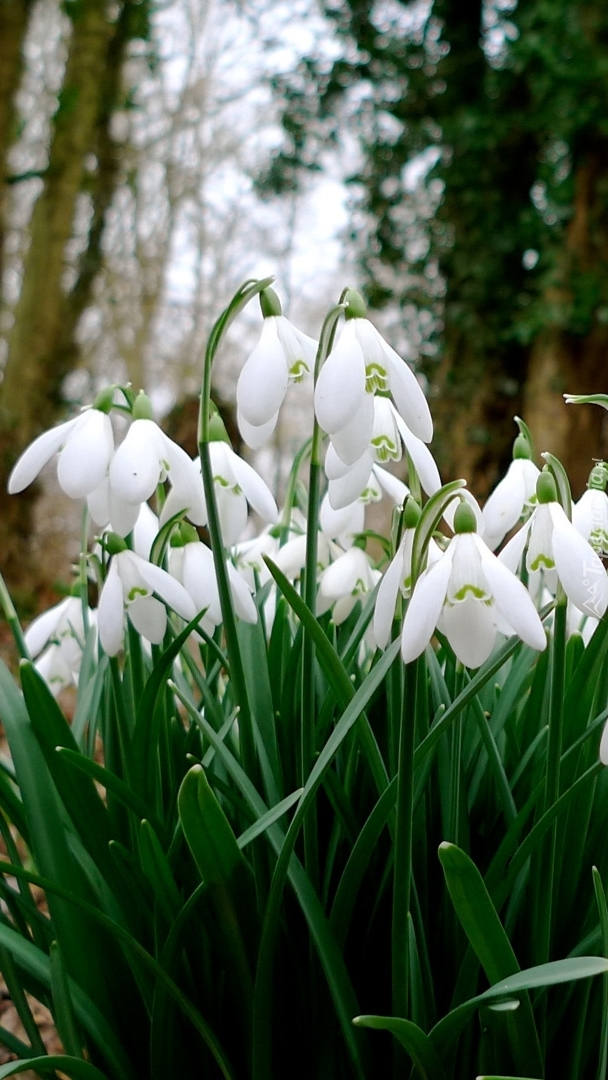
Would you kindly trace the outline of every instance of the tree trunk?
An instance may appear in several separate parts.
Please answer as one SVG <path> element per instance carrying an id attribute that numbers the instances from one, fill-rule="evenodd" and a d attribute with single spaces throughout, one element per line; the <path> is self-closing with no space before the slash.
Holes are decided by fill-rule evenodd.
<path id="1" fill-rule="evenodd" d="M 608 163 L 608 142 L 596 135 L 576 172 L 574 205 L 559 269 L 560 281 L 546 295 L 547 310 L 555 312 L 553 323 L 537 339 L 532 347 L 524 391 L 524 415 L 530 427 L 538 452 L 547 450 L 559 457 L 568 472 L 574 496 L 580 497 L 595 459 L 608 457 L 608 426 L 605 412 L 597 406 L 565 406 L 562 394 L 608 393 L 608 326 L 590 295 L 592 279 L 608 275 L 608 224 L 606 220 L 606 198 L 603 191 Z M 563 328 L 581 322 L 579 335 Z"/>
<path id="2" fill-rule="evenodd" d="M 27 29 L 29 16 L 32 6 L 32 0 L 12 0 L 0 4 L 0 282 L 3 275 L 8 196 L 7 158 L 17 134 L 17 121 L 15 105 L 15 98 L 21 77 L 23 65 L 23 44 Z"/>
<path id="3" fill-rule="evenodd" d="M 44 187 L 34 207 L 30 228 L 30 244 L 24 261 L 22 286 L 8 343 L 8 352 L 0 394 L 0 546 L 5 577 L 19 588 L 33 575 L 44 578 L 43 568 L 30 566 L 26 555 L 36 491 L 10 498 L 6 493 L 6 478 L 16 457 L 35 436 L 55 422 L 60 404 L 61 383 L 67 369 L 65 358 L 58 358 L 57 348 L 65 331 L 65 292 L 66 248 L 71 237 L 88 154 L 97 152 L 109 47 L 116 28 L 105 0 L 87 0 L 76 7 L 63 84 L 53 122 L 48 165 L 44 178 Z M 70 363 L 74 364 L 78 354 L 72 354 Z"/>

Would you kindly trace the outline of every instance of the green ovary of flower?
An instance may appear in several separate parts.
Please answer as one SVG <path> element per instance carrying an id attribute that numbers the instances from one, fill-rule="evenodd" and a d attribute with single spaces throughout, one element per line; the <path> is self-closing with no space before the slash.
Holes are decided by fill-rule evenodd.
<path id="1" fill-rule="evenodd" d="M 385 392 L 389 390 L 388 381 L 388 375 L 386 369 L 377 363 L 369 363 L 365 369 L 365 388 L 367 393 Z"/>
<path id="2" fill-rule="evenodd" d="M 306 375 L 309 374 L 310 369 L 304 360 L 300 359 L 291 366 L 289 370 L 289 378 L 296 384 L 301 383 Z"/>

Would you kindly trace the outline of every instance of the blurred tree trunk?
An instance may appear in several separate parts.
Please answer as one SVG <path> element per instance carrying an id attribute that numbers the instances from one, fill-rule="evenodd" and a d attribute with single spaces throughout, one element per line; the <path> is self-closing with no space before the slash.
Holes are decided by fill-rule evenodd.
<path id="1" fill-rule="evenodd" d="M 531 350 L 523 397 L 523 409 L 538 451 L 550 451 L 566 462 L 573 492 L 577 498 L 584 490 L 594 459 L 608 456 L 608 426 L 605 412 L 596 406 L 564 407 L 563 393 L 608 393 L 608 312 L 604 312 L 602 320 L 590 317 L 595 299 L 594 278 L 608 275 L 608 223 L 605 216 L 605 190 L 608 171 L 608 141 L 596 132 L 588 135 L 579 151 L 581 159 L 575 174 L 575 193 L 573 211 L 558 265 L 558 280 L 546 293 L 546 305 L 554 314 L 551 325 L 537 337 Z M 586 305 L 589 313 L 581 324 L 579 334 L 575 334 L 569 326 L 569 314 L 575 307 L 584 311 Z"/>
<path id="2" fill-rule="evenodd" d="M 12 0 L 0 4 L 0 281 L 2 277 L 4 262 L 4 246 L 6 231 L 8 180 L 7 159 L 16 136 L 17 120 L 15 105 L 15 96 L 20 82 L 23 65 L 23 44 L 28 25 L 29 14 L 32 8 L 32 0 Z"/>
<path id="3" fill-rule="evenodd" d="M 117 182 L 118 154 L 112 139 L 109 123 L 119 95 L 122 60 L 129 33 L 130 0 L 115 14 L 105 0 L 89 0 L 71 6 L 72 28 L 62 87 L 52 125 L 48 162 L 43 178 L 44 185 L 34 207 L 30 228 L 30 242 L 24 262 L 21 291 L 8 341 L 8 351 L 0 393 L 0 546 L 6 578 L 17 589 L 27 581 L 31 588 L 44 577 L 44 567 L 27 565 L 26 551 L 36 493 L 34 489 L 16 497 L 6 495 L 6 478 L 16 457 L 33 438 L 55 422 L 61 407 L 61 386 L 66 374 L 78 364 L 79 354 L 75 334 L 79 318 L 90 300 L 92 286 L 101 263 L 101 242 L 105 218 Z M 65 288 L 68 245 L 73 236 L 79 201 L 85 189 L 90 199 L 88 228 L 71 290 Z"/>

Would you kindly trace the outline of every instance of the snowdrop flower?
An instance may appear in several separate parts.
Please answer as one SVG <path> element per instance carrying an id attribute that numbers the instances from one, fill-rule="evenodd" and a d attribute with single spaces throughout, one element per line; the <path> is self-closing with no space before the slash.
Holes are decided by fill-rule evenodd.
<path id="1" fill-rule="evenodd" d="M 330 442 L 328 447 L 325 462 L 325 470 L 328 481 L 328 500 L 331 507 L 337 511 L 347 508 L 357 501 L 366 504 L 379 501 L 385 492 L 396 505 L 403 505 L 409 492 L 408 488 L 400 479 L 374 463 L 371 454 L 366 453 L 351 467 L 346 466 L 335 453 Z"/>
<path id="2" fill-rule="evenodd" d="M 557 498 L 555 484 L 550 473 L 542 471 L 537 483 L 538 503 L 529 520 L 507 544 L 498 557 L 504 564 L 515 573 L 525 555 L 525 564 L 531 583 L 543 581 L 554 593 L 559 580 L 568 599 L 584 614 L 601 619 L 608 606 L 608 576 L 597 553 L 569 520 Z"/>
<path id="3" fill-rule="evenodd" d="M 411 498 L 406 501 L 403 515 L 404 531 L 396 552 L 379 584 L 374 612 L 373 625 L 374 640 L 378 648 L 385 648 L 389 641 L 391 628 L 399 594 L 406 600 L 411 596 L 411 566 L 413 543 L 417 525 L 420 515 L 420 509 L 415 501 Z M 431 538 L 428 549 L 427 562 L 429 567 L 441 558 L 442 552 L 436 542 Z"/>
<path id="4" fill-rule="evenodd" d="M 267 288 L 259 295 L 264 318 L 260 340 L 246 361 L 238 380 L 236 391 L 239 427 L 246 443 L 256 449 L 263 445 L 272 434 L 289 382 L 300 383 L 313 372 L 318 343 L 294 327 L 282 313 L 280 302 L 274 290 Z"/>
<path id="5" fill-rule="evenodd" d="M 33 620 L 25 634 L 25 642 L 30 653 L 35 659 L 35 666 L 55 695 L 66 687 L 77 683 L 86 635 L 81 598 L 74 596 L 69 596 Z M 89 625 L 95 625 L 96 612 L 88 610 Z"/>
<path id="6" fill-rule="evenodd" d="M 600 462 L 592 469 L 589 479 L 587 489 L 573 507 L 572 516 L 572 524 L 590 544 L 594 550 L 599 556 L 608 555 L 608 497 L 605 490 L 608 477 L 608 468 L 604 462 Z"/>
<path id="7" fill-rule="evenodd" d="M 159 483 L 163 482 L 168 478 L 174 486 L 182 484 L 188 487 L 192 482 L 190 458 L 182 448 L 167 436 L 151 418 L 151 403 L 143 392 L 138 395 L 133 407 L 133 420 L 122 443 L 117 449 L 110 464 L 109 475 L 110 486 L 115 494 L 126 503 L 140 506 L 154 494 Z"/>
<path id="8" fill-rule="evenodd" d="M 224 544 L 229 548 L 238 542 L 246 526 L 248 518 L 248 504 L 265 522 L 274 523 L 278 517 L 278 509 L 275 500 L 266 483 L 252 467 L 235 453 L 226 441 L 216 440 L 209 444 L 211 462 L 219 517 Z M 201 476 L 200 459 L 191 463 L 192 476 L 197 478 L 197 485 L 174 487 L 166 499 L 160 519 L 162 524 L 181 511 L 196 524 L 207 524 L 207 513 Z"/>
<path id="9" fill-rule="evenodd" d="M 529 594 L 523 585 L 499 560 L 475 532 L 475 516 L 468 503 L 464 502 L 457 509 L 454 520 L 456 531 L 442 557 L 423 572 L 416 583 L 406 612 L 402 631 L 401 650 L 404 662 L 410 662 L 420 655 L 438 627 L 444 632 L 457 658 L 466 666 L 476 668 L 485 662 L 493 648 L 497 632 L 515 633 L 532 648 L 543 650 L 546 645 L 546 637 L 540 619 Z"/>
<path id="10" fill-rule="evenodd" d="M 360 295 L 349 289 L 346 295 L 347 306 L 344 326 L 336 344 L 321 368 L 315 390 L 315 408 L 318 421 L 322 429 L 332 435 L 345 429 L 357 415 L 357 423 L 370 437 L 373 427 L 373 416 L 366 398 L 380 391 L 385 393 L 390 391 L 398 410 L 411 432 L 426 443 L 432 438 L 432 420 L 425 396 L 415 376 L 408 366 L 386 342 L 365 316 L 365 306 Z"/>
<path id="11" fill-rule="evenodd" d="M 101 483 L 106 474 L 114 449 L 114 440 L 111 421 L 108 414 L 111 407 L 108 397 L 109 391 L 104 391 L 92 407 L 88 408 L 77 417 L 43 433 L 31 443 L 17 461 L 9 477 L 7 490 L 12 494 L 20 492 L 32 483 L 46 464 L 58 453 L 57 476 L 61 488 L 72 499 L 84 498 Z"/>
<path id="12" fill-rule="evenodd" d="M 484 538 L 491 549 L 495 550 L 507 534 L 523 516 L 528 516 L 536 503 L 536 484 L 540 471 L 531 459 L 532 455 L 530 441 L 522 430 L 515 440 L 513 448 L 513 459 L 504 477 L 490 495 L 483 508 Z"/>
<path id="13" fill-rule="evenodd" d="M 338 540 L 342 547 L 350 547 L 354 537 L 364 531 L 365 523 L 365 501 L 359 499 L 339 509 L 334 509 L 331 504 L 328 493 L 326 493 L 322 500 L 319 513 L 319 524 L 322 531 L 328 538 Z"/>
<path id="14" fill-rule="evenodd" d="M 223 621 L 213 555 L 210 549 L 200 541 L 194 529 L 188 525 L 181 525 L 178 531 L 172 537 L 169 552 L 169 571 L 174 578 L 181 583 L 194 602 L 196 610 L 205 612 L 201 622 L 202 627 L 209 635 Z M 243 620 L 252 623 L 257 622 L 257 611 L 249 585 L 231 563 L 227 563 L 228 576 L 235 612 Z"/>
<path id="15" fill-rule="evenodd" d="M 109 533 L 106 538 L 106 545 L 112 556 L 108 573 L 100 595 L 98 610 L 98 627 L 101 644 L 108 655 L 113 656 L 119 652 L 123 641 L 125 611 L 138 632 L 147 640 L 155 644 L 162 642 L 167 624 L 166 604 L 188 622 L 197 614 L 195 603 L 183 586 L 164 570 L 127 549 L 122 539 L 117 534 Z M 152 593 L 157 593 L 164 603 L 156 598 Z"/>
<path id="16" fill-rule="evenodd" d="M 365 551 L 358 547 L 352 547 L 340 556 L 322 572 L 319 583 L 317 614 L 322 614 L 331 608 L 333 622 L 337 625 L 341 624 L 349 615 L 360 598 L 374 589 L 381 575 L 379 571 L 373 568 Z"/>

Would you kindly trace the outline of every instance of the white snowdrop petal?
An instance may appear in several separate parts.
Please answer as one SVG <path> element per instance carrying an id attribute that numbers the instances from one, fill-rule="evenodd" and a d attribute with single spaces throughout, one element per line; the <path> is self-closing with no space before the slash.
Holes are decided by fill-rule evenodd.
<path id="1" fill-rule="evenodd" d="M 58 481 L 63 491 L 71 498 L 76 499 L 85 497 L 101 483 L 106 475 L 114 449 L 114 442 L 111 421 L 109 416 L 97 409 L 91 409 L 81 415 L 77 425 L 72 429 L 58 460 L 57 471 Z"/>
<path id="2" fill-rule="evenodd" d="M 431 442 L 433 435 L 433 423 L 427 400 L 421 387 L 416 377 L 408 365 L 386 342 L 382 340 L 383 349 L 386 356 L 389 373 L 390 390 L 395 402 L 398 411 L 414 435 L 426 443 Z"/>
<path id="3" fill-rule="evenodd" d="M 373 465 L 373 474 L 383 491 L 389 496 L 396 506 L 403 506 L 410 491 L 407 485 L 397 477 L 392 474 L 378 465 Z"/>
<path id="4" fill-rule="evenodd" d="M 332 507 L 327 493 L 322 500 L 319 517 L 320 527 L 325 534 L 333 539 L 343 535 L 360 533 L 364 530 L 365 508 L 363 502 L 357 501 L 337 510 Z"/>
<path id="5" fill-rule="evenodd" d="M 302 361 L 308 369 L 309 373 L 313 373 L 318 346 L 318 342 L 297 328 L 284 316 L 277 316 L 276 321 L 276 331 L 284 352 L 290 372 L 294 365 Z"/>
<path id="6" fill-rule="evenodd" d="M 251 591 L 246 582 L 233 565 L 228 562 L 227 567 L 230 586 L 235 611 L 238 616 L 245 621 L 252 624 L 257 622 L 257 608 Z"/>
<path id="7" fill-rule="evenodd" d="M 347 473 L 342 476 L 330 481 L 328 485 L 328 496 L 330 504 L 334 510 L 339 510 L 351 504 L 363 495 L 367 488 L 373 475 L 371 457 L 365 453 L 351 468 Z"/>
<path id="8" fill-rule="evenodd" d="M 220 525 L 224 546 L 229 548 L 236 544 L 247 526 L 248 516 L 247 503 L 245 497 L 242 493 L 237 494 L 233 489 L 217 488 L 216 497 Z"/>
<path id="9" fill-rule="evenodd" d="M 396 413 L 396 421 L 399 432 L 407 449 L 420 480 L 423 489 L 428 496 L 433 495 L 441 486 L 441 480 L 438 468 L 432 455 L 425 442 L 414 434 L 400 416 Z"/>
<path id="10" fill-rule="evenodd" d="M 260 339 L 245 363 L 238 378 L 236 394 L 238 408 L 241 415 L 250 425 L 257 426 L 265 425 L 279 410 L 283 402 L 289 381 L 287 364 L 284 352 L 277 333 L 276 319 L 269 317 L 264 320 Z"/>
<path id="11" fill-rule="evenodd" d="M 323 430 L 331 434 L 344 428 L 358 409 L 365 392 L 365 366 L 363 353 L 355 335 L 354 320 L 347 320 L 336 345 L 321 368 L 315 390 L 315 410 L 319 424 Z"/>
<path id="12" fill-rule="evenodd" d="M 159 522 L 156 515 L 147 503 L 143 503 L 140 508 L 138 516 L 133 528 L 133 544 L 136 554 L 145 559 L 149 560 L 151 549 L 159 530 Z"/>
<path id="13" fill-rule="evenodd" d="M 600 743 L 599 756 L 603 765 L 608 765 L 608 721 L 604 727 Z"/>
<path id="14" fill-rule="evenodd" d="M 260 516 L 265 522 L 274 523 L 278 517 L 278 510 L 276 502 L 266 483 L 252 467 L 250 464 L 230 450 L 230 464 L 234 477 L 250 505 Z"/>
<path id="15" fill-rule="evenodd" d="M 185 545 L 181 550 L 183 554 L 183 565 L 181 581 L 193 600 L 198 613 L 206 608 L 206 616 L 215 627 L 221 622 L 221 610 L 215 570 L 212 552 L 206 545 L 198 541 L 194 541 Z"/>
<path id="16" fill-rule="evenodd" d="M 77 417 L 43 433 L 32 442 L 21 455 L 10 473 L 7 486 L 9 494 L 17 494 L 30 485 L 42 469 L 61 448 L 72 430 L 78 423 L 81 418 Z"/>
<path id="17" fill-rule="evenodd" d="M 401 641 L 401 651 L 404 662 L 409 662 L 421 654 L 433 635 L 445 599 L 452 566 L 451 548 L 447 549 L 441 560 L 436 562 L 420 576 L 414 588 L 405 616 Z"/>
<path id="18" fill-rule="evenodd" d="M 497 557 L 492 554 L 480 539 L 476 538 L 482 561 L 482 567 L 498 611 L 515 633 L 530 647 L 544 651 L 547 641 L 544 629 L 531 597 L 524 585 Z"/>
<path id="19" fill-rule="evenodd" d="M 365 452 L 369 451 L 374 421 L 374 396 L 366 393 L 360 399 L 359 406 L 347 424 L 339 430 L 332 433 L 331 440 L 335 453 L 346 465 L 350 466 L 357 462 Z"/>
<path id="20" fill-rule="evenodd" d="M 384 649 L 388 644 L 404 569 L 403 540 L 400 546 L 380 582 L 377 593 L 373 619 L 373 629 L 374 639 L 378 648 Z"/>
<path id="21" fill-rule="evenodd" d="M 87 504 L 88 510 L 94 523 L 101 528 L 105 528 L 110 521 L 110 508 L 109 503 L 110 497 L 109 478 L 106 477 L 94 490 L 87 495 Z"/>
<path id="22" fill-rule="evenodd" d="M 123 644 L 124 622 L 123 586 L 119 574 L 115 556 L 110 566 L 107 577 L 101 592 L 98 608 L 98 626 L 100 641 L 103 648 L 107 655 L 114 656 L 119 652 Z"/>
<path id="23" fill-rule="evenodd" d="M 508 542 L 498 555 L 499 560 L 510 570 L 514 573 L 516 573 L 521 563 L 526 543 L 531 527 L 533 518 L 530 518 Z"/>
<path id="24" fill-rule="evenodd" d="M 490 655 L 495 642 L 496 630 L 491 606 L 480 602 L 469 594 L 464 600 L 452 605 L 446 605 L 443 612 L 441 625 L 456 656 L 468 668 L 478 668 Z"/>
<path id="25" fill-rule="evenodd" d="M 166 604 L 188 622 L 196 615 L 194 602 L 184 587 L 163 569 L 141 558 L 131 551 L 120 553 L 121 560 L 128 556 L 130 571 L 140 579 L 141 583 L 157 594 Z M 125 573 L 121 565 L 121 575 L 126 588 Z"/>
<path id="26" fill-rule="evenodd" d="M 161 526 L 177 514 L 182 513 L 195 525 L 207 525 L 207 512 L 199 458 L 192 460 L 188 458 L 189 465 L 180 476 L 179 481 L 172 485 L 161 511 L 160 520 Z"/>
<path id="27" fill-rule="evenodd" d="M 50 638 L 54 636 L 58 629 L 63 617 L 70 607 L 71 597 L 67 597 L 61 602 L 35 618 L 25 632 L 25 642 L 31 656 L 36 657 L 48 643 Z"/>
<path id="28" fill-rule="evenodd" d="M 137 503 L 127 502 L 109 487 L 108 494 L 109 523 L 112 530 L 122 537 L 126 537 L 134 528 L 141 510 L 141 504 Z"/>
<path id="29" fill-rule="evenodd" d="M 126 502 L 140 504 L 148 500 L 155 491 L 161 475 L 164 444 L 162 432 L 152 420 L 144 419 L 136 419 L 131 425 L 123 441 L 114 454 L 110 467 L 110 483 L 113 490 Z"/>
<path id="30" fill-rule="evenodd" d="M 149 595 L 136 598 L 127 608 L 128 616 L 138 633 L 148 641 L 154 644 L 161 644 L 165 634 L 167 622 L 166 610 L 163 604 L 153 596 Z"/>
<path id="31" fill-rule="evenodd" d="M 608 607 L 608 576 L 600 558 L 590 545 L 568 520 L 562 508 L 555 502 L 550 505 L 554 528 L 552 540 L 555 563 L 557 574 L 567 596 L 576 607 L 585 614 L 598 618 L 604 615 Z"/>
<path id="32" fill-rule="evenodd" d="M 305 566 L 306 554 L 306 535 L 299 535 L 290 540 L 280 548 L 272 558 L 272 562 L 277 566 L 288 579 L 293 580 L 299 576 Z"/>
<path id="33" fill-rule="evenodd" d="M 338 455 L 335 450 L 331 441 L 327 445 L 324 465 L 324 469 L 327 479 L 331 481 L 339 478 L 347 474 L 352 466 L 347 465 Z M 372 462 L 371 455 L 367 454 L 370 469 Z"/>
<path id="34" fill-rule="evenodd" d="M 275 430 L 279 414 L 277 411 L 264 425 L 255 426 L 247 422 L 241 411 L 237 409 L 237 423 L 243 439 L 247 446 L 254 450 L 260 449 L 268 442 Z"/>

